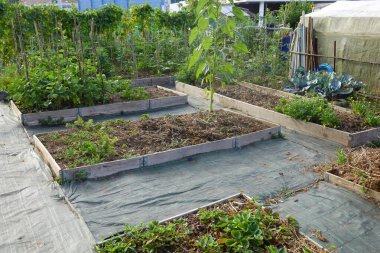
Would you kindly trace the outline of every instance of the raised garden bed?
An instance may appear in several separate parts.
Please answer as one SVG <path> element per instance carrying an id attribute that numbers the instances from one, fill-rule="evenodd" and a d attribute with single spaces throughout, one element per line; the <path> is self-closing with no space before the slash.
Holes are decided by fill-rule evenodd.
<path id="1" fill-rule="evenodd" d="M 105 104 L 86 107 L 80 107 L 60 110 L 29 113 L 24 113 L 19 110 L 13 101 L 10 102 L 10 107 L 19 118 L 24 125 L 30 126 L 42 124 L 48 124 L 70 122 L 75 120 L 78 116 L 83 117 L 91 117 L 99 115 L 105 115 L 129 113 L 131 112 L 146 111 L 162 108 L 187 104 L 187 95 L 164 87 L 158 86 L 149 87 L 146 85 L 145 89 L 150 99 L 143 100 L 129 101 L 124 102 L 122 98 L 115 97 L 114 103 Z M 149 78 L 146 84 L 151 84 L 153 79 Z M 140 85 L 144 85 L 143 81 L 138 84 Z"/>
<path id="2" fill-rule="evenodd" d="M 247 252 L 277 252 L 301 253 L 308 252 L 327 252 L 318 244 L 306 236 L 300 233 L 297 221 L 290 216 L 285 220 L 280 219 L 278 213 L 274 213 L 269 207 L 263 207 L 243 194 L 238 194 L 159 222 L 152 222 L 146 225 L 141 225 L 137 227 L 129 226 L 122 232 L 98 244 L 97 251 L 103 253 L 109 253 L 117 247 L 122 252 Z"/>
<path id="3" fill-rule="evenodd" d="M 302 132 L 308 135 L 333 141 L 349 147 L 356 147 L 373 141 L 380 138 L 380 127 L 364 127 L 364 131 L 358 121 L 358 116 L 352 114 L 349 110 L 335 106 L 334 109 L 343 122 L 341 130 L 324 126 L 317 124 L 296 119 L 281 113 L 274 111 L 274 109 L 278 104 L 280 98 L 291 98 L 291 94 L 264 87 L 252 85 L 252 88 L 247 88 L 247 82 L 241 86 L 233 86 L 222 92 L 227 96 L 217 93 L 214 96 L 214 101 L 222 105 L 227 108 L 236 109 L 254 117 L 278 124 L 284 126 L 289 129 Z M 176 82 L 176 89 L 189 95 L 207 99 L 203 89 L 180 82 Z"/>
<path id="4" fill-rule="evenodd" d="M 340 149 L 338 153 L 338 158 L 336 162 L 327 166 L 327 170 L 324 175 L 326 181 L 353 191 L 360 195 L 371 198 L 380 203 L 380 148 L 360 147 L 355 149 L 346 151 Z"/>
<path id="5" fill-rule="evenodd" d="M 167 116 L 160 118 L 152 119 L 145 117 L 137 121 L 113 120 L 95 124 L 91 122 L 77 121 L 66 131 L 44 134 L 33 137 L 36 148 L 52 170 L 53 174 L 64 179 L 75 179 L 79 177 L 94 178 L 111 175 L 122 171 L 160 164 L 202 153 L 227 149 L 239 148 L 257 141 L 269 139 L 280 134 L 280 127 L 267 122 L 260 121 L 256 119 L 236 113 L 220 110 L 212 113 L 202 112 L 187 115 L 173 116 Z"/>

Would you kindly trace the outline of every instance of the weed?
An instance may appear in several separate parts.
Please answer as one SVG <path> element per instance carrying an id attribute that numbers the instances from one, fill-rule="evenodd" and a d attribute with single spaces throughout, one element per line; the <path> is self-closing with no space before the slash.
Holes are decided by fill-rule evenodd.
<path id="1" fill-rule="evenodd" d="M 344 165 L 347 161 L 347 155 L 346 151 L 342 148 L 338 148 L 337 150 L 337 154 L 336 163 L 339 165 Z"/>
<path id="2" fill-rule="evenodd" d="M 66 181 L 64 178 L 60 177 L 55 177 L 52 179 L 60 185 L 63 185 Z"/>
<path id="3" fill-rule="evenodd" d="M 73 173 L 73 181 L 76 182 L 83 182 L 88 178 L 89 174 L 89 172 L 84 170 L 80 170 Z"/>
<path id="4" fill-rule="evenodd" d="M 150 119 L 150 115 L 148 114 L 142 114 L 140 117 L 141 119 L 146 120 L 146 119 Z"/>
<path id="5" fill-rule="evenodd" d="M 380 116 L 376 114 L 376 110 L 372 104 L 372 103 L 364 99 L 360 99 L 356 100 L 351 100 L 350 102 L 352 110 L 354 113 L 359 115 L 363 118 L 365 123 L 370 126 L 377 127 L 375 126 L 380 126 Z"/>
<path id="6" fill-rule="evenodd" d="M 103 124 L 99 123 L 95 124 L 92 120 L 86 121 L 79 117 L 74 123 L 68 123 L 66 126 L 70 129 L 74 129 L 77 131 L 74 131 L 64 137 L 62 137 L 64 142 L 68 144 L 68 147 L 62 156 L 73 161 L 68 164 L 69 167 L 76 167 L 84 164 L 89 165 L 98 163 L 107 160 L 115 154 L 115 144 L 118 138 L 111 137 L 109 126 L 112 122 L 108 122 Z"/>
<path id="7" fill-rule="evenodd" d="M 41 119 L 39 120 L 39 124 L 45 126 L 53 126 L 64 125 L 64 119 L 65 118 L 61 117 L 57 119 L 54 119 L 50 116 L 49 115 L 47 119 Z"/>
<path id="8" fill-rule="evenodd" d="M 380 148 L 380 138 L 379 140 L 375 140 L 371 142 L 370 146 L 374 148 Z"/>
<path id="9" fill-rule="evenodd" d="M 285 135 L 283 133 L 279 132 L 275 134 L 272 134 L 271 139 L 284 139 L 285 137 Z"/>

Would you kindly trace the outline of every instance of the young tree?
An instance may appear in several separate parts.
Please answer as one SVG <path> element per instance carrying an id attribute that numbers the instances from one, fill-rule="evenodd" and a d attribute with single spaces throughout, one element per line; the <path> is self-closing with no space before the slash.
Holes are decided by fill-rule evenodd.
<path id="1" fill-rule="evenodd" d="M 243 20 L 246 18 L 240 8 L 233 6 L 232 11 L 235 17 L 235 19 L 222 14 L 222 5 L 220 0 L 199 0 L 195 8 L 196 26 L 192 29 L 189 40 L 189 44 L 195 44 L 196 46 L 192 54 L 189 58 L 188 69 L 196 67 L 196 78 L 201 80 L 201 84 L 205 83 L 209 87 L 204 89 L 210 100 L 210 106 L 209 111 L 213 112 L 213 103 L 214 87 L 216 83 L 217 77 L 221 79 L 223 85 L 231 82 L 234 72 L 234 68 L 232 63 L 228 61 L 228 56 L 232 53 L 248 53 L 249 51 L 246 45 L 236 37 L 235 32 L 236 24 L 234 20 Z M 229 0 L 230 4 L 234 4 L 232 0 Z"/>

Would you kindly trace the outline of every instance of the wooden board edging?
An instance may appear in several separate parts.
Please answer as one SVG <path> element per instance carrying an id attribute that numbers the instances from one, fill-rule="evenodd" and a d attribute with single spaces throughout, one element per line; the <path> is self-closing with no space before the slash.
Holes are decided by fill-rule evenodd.
<path id="1" fill-rule="evenodd" d="M 33 143 L 35 147 L 35 149 L 40 155 L 40 156 L 44 162 L 48 165 L 52 172 L 54 178 L 55 177 L 61 177 L 61 170 L 60 166 L 56 163 L 55 159 L 52 157 L 50 153 L 42 143 L 36 135 L 33 135 Z"/>
<path id="2" fill-rule="evenodd" d="M 364 131 L 353 133 L 346 132 L 328 127 L 324 127 L 320 125 L 291 118 L 290 116 L 247 103 L 236 99 L 231 98 L 215 93 L 214 96 L 214 101 L 222 105 L 227 108 L 238 110 L 246 114 L 256 118 L 278 124 L 287 128 L 293 130 L 318 138 L 330 140 L 348 147 L 356 147 L 370 142 L 379 138 L 380 140 L 380 127 Z M 199 97 L 204 99 L 208 99 L 203 89 L 187 84 L 180 82 L 176 82 L 176 89 L 191 96 Z"/>
<path id="3" fill-rule="evenodd" d="M 331 173 L 332 172 L 326 172 L 325 171 L 324 176 L 325 181 L 336 185 L 342 187 L 346 189 L 354 192 L 363 197 L 370 197 L 377 201 L 378 202 L 380 202 L 380 192 L 375 191 L 371 189 L 366 189 L 364 188 L 360 185 L 353 182 L 347 180 Z"/>

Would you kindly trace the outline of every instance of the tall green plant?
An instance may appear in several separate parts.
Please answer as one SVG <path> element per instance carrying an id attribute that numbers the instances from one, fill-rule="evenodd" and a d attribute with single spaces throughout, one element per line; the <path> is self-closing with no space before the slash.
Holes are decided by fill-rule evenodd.
<path id="1" fill-rule="evenodd" d="M 188 67 L 189 70 L 196 65 L 196 78 L 201 80 L 201 84 L 205 83 L 209 87 L 204 89 L 210 100 L 210 112 L 213 112 L 213 103 L 214 87 L 216 83 L 217 77 L 221 79 L 223 85 L 231 82 L 234 69 L 233 65 L 229 59 L 232 54 L 237 53 L 248 53 L 249 51 L 246 45 L 239 39 L 235 35 L 236 24 L 233 18 L 225 16 L 221 13 L 222 5 L 219 0 L 199 0 L 195 9 L 196 25 L 191 31 L 189 41 L 190 45 L 195 44 L 195 48 L 192 54 L 189 58 Z M 245 16 L 239 7 L 233 6 L 233 14 L 237 20 L 244 20 Z M 233 4 L 232 0 L 229 3 Z"/>

